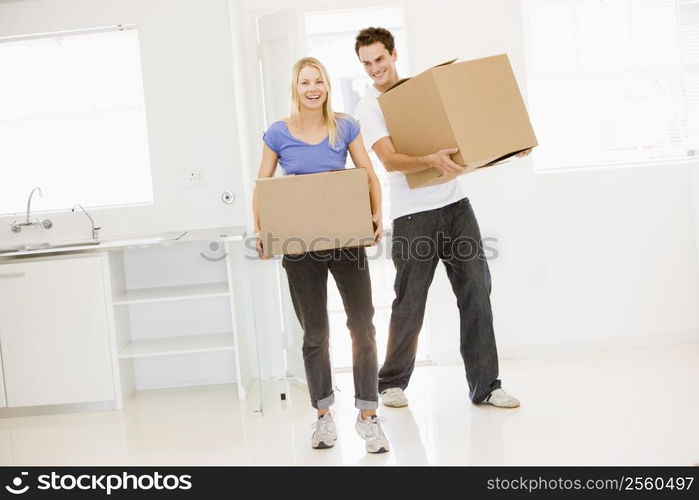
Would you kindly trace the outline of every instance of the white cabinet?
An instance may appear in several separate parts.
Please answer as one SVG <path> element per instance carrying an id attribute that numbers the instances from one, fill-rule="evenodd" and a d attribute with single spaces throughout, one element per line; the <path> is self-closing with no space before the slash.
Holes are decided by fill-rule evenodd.
<path id="1" fill-rule="evenodd" d="M 0 265 L 0 338 L 6 405 L 10 407 L 106 401 L 115 398 L 110 346 L 108 308 L 105 292 L 106 262 L 102 254 L 87 254 L 76 257 L 56 257 L 45 260 L 30 260 Z"/>
<path id="2" fill-rule="evenodd" d="M 254 341 L 254 319 L 243 306 L 252 281 L 245 265 L 243 244 L 244 228 L 215 228 L 189 231 L 172 240 L 118 245 L 105 245 L 95 252 L 42 255 L 0 260 L 0 408 L 0 416 L 15 414 L 15 407 L 76 404 L 80 406 L 121 408 L 136 390 L 200 385 L 235 384 L 239 399 L 246 398 L 246 388 L 260 372 L 259 361 L 247 335 Z"/>

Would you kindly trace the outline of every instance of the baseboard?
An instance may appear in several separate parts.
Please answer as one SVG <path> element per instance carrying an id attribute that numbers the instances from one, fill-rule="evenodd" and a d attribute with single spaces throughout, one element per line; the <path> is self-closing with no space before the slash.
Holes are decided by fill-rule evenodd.
<path id="1" fill-rule="evenodd" d="M 679 345 L 699 343 L 699 332 L 690 332 L 661 336 L 656 335 L 650 336 L 627 336 L 623 337 L 587 339 L 565 342 L 520 344 L 516 345 L 498 345 L 499 359 L 514 359 L 543 356 L 613 351 L 643 348 Z M 458 349 L 451 351 L 444 351 L 430 354 L 433 364 L 455 364 L 462 363 L 462 359 Z"/>
<path id="2" fill-rule="evenodd" d="M 110 401 L 83 403 L 33 406 L 9 408 L 0 408 L 0 418 L 5 418 L 31 416 L 36 416 L 54 414 L 75 413 L 97 411 L 111 411 L 117 409 L 117 404 L 115 400 Z"/>

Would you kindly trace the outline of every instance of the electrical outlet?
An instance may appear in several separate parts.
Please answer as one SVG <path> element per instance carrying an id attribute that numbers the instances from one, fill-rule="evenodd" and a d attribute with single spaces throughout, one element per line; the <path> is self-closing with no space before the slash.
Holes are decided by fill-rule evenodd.
<path id="1" fill-rule="evenodd" d="M 184 183 L 187 188 L 197 188 L 204 187 L 204 177 L 202 169 L 198 168 L 183 169 L 183 177 Z"/>

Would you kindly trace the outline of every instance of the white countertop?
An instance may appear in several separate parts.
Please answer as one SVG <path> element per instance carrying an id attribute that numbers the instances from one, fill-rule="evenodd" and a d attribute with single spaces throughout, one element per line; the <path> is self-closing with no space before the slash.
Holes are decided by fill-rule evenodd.
<path id="1" fill-rule="evenodd" d="M 0 248 L 0 262 L 14 260 L 21 257 L 40 256 L 45 256 L 57 254 L 108 251 L 116 251 L 131 247 L 142 247 L 156 245 L 168 245 L 174 243 L 201 241 L 240 241 L 246 236 L 246 228 L 242 226 L 224 227 L 175 231 L 160 234 L 96 240 L 96 242 L 87 239 L 17 245 Z"/>

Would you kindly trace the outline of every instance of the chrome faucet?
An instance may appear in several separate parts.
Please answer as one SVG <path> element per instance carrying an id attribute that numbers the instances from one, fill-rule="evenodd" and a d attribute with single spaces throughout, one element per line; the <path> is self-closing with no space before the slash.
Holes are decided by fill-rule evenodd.
<path id="1" fill-rule="evenodd" d="M 89 219 L 91 223 L 92 237 L 95 240 L 99 239 L 98 238 L 98 231 L 102 228 L 100 227 L 95 227 L 93 218 L 88 213 L 81 204 L 77 204 L 72 208 L 72 212 L 76 212 L 75 211 L 76 208 L 80 208 L 85 214 Z"/>
<path id="2" fill-rule="evenodd" d="M 40 196 L 44 196 L 41 190 L 37 185 L 31 192 L 28 199 L 27 208 L 26 221 L 18 223 L 15 219 L 11 224 L 10 222 L 11 229 L 13 232 L 18 233 L 21 231 L 22 227 L 27 226 L 39 225 L 45 229 L 49 229 L 52 227 L 52 223 L 49 219 L 45 219 L 39 220 L 38 218 L 33 223 L 31 220 L 31 215 L 30 210 L 32 198 L 35 191 L 38 191 Z"/>

